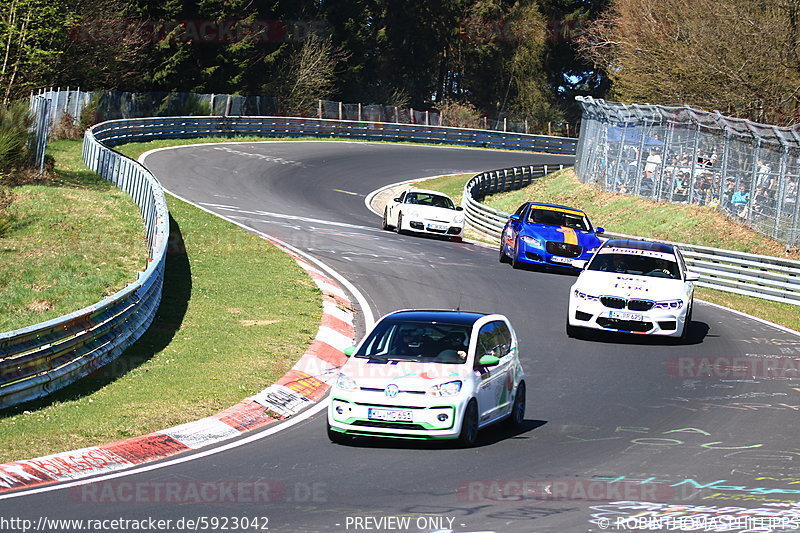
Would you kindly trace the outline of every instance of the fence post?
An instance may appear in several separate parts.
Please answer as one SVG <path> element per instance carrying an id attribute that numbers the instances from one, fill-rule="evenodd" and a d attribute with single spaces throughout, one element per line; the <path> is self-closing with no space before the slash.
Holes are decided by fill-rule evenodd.
<path id="1" fill-rule="evenodd" d="M 696 168 L 699 146 L 700 132 L 701 126 L 699 122 L 697 122 L 695 133 L 694 145 L 693 149 L 690 181 L 688 197 L 688 204 L 692 205 L 694 199 L 695 179 Z"/>
<path id="2" fill-rule="evenodd" d="M 783 146 L 783 150 L 781 156 L 779 174 L 779 180 L 776 189 L 776 200 L 777 204 L 774 214 L 775 219 L 774 222 L 772 234 L 772 238 L 778 240 L 779 224 L 784 202 L 783 202 L 786 189 L 788 158 L 789 146 L 781 139 Z"/>
<path id="3" fill-rule="evenodd" d="M 343 118 L 343 104 L 340 100 L 340 102 L 338 102 L 338 112 L 339 118 L 337 119 L 342 120 Z"/>
<path id="4" fill-rule="evenodd" d="M 747 213 L 747 221 L 753 221 L 754 202 L 755 192 L 757 183 L 758 169 L 758 163 L 762 157 L 760 155 L 762 142 L 760 137 L 757 138 L 756 149 L 753 155 L 750 189 Z"/>

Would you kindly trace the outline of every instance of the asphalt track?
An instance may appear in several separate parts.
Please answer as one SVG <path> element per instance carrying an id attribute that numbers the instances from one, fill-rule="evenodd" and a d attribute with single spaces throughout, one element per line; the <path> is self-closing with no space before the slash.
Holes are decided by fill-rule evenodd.
<path id="1" fill-rule="evenodd" d="M 378 218 L 364 206 L 364 196 L 383 185 L 424 176 L 500 168 L 514 165 L 571 162 L 561 156 L 406 145 L 328 142 L 279 142 L 186 147 L 152 153 L 145 162 L 169 191 L 308 252 L 336 269 L 365 295 L 376 316 L 401 308 L 456 308 L 507 314 L 517 330 L 528 386 L 526 423 L 519 433 L 502 429 L 483 431 L 477 447 L 465 450 L 438 444 L 361 439 L 346 447 L 327 441 L 323 412 L 269 437 L 200 459 L 116 479 L 103 485 L 51 491 L 0 500 L 0 518 L 46 518 L 168 520 L 192 519 L 206 517 L 235 531 L 231 517 L 259 519 L 259 524 L 277 532 L 410 531 L 580 532 L 614 530 L 620 519 L 642 512 L 611 501 L 658 502 L 685 505 L 685 512 L 728 517 L 729 531 L 745 531 L 741 507 L 762 518 L 774 512 L 800 513 L 800 452 L 798 436 L 800 381 L 792 371 L 800 358 L 800 337 L 723 309 L 696 302 L 690 344 L 680 347 L 644 338 L 571 340 L 564 333 L 568 288 L 575 278 L 559 273 L 514 270 L 498 262 L 496 249 L 380 231 Z M 153 486 L 198 487 L 205 482 L 238 483 L 242 488 L 269 484 L 271 501 L 243 496 L 220 502 L 175 502 L 165 494 L 154 494 Z M 150 488 L 145 496 L 122 499 L 138 487 Z M 664 508 L 649 506 L 652 516 L 665 516 Z M 75 527 L 50 527 L 49 532 L 78 531 Z M 644 530 L 642 523 L 627 522 L 627 530 Z M 798 523 L 772 531 L 797 531 Z M 613 220 L 593 222 L 614 229 Z M 742 377 L 754 368 L 757 378 Z"/>

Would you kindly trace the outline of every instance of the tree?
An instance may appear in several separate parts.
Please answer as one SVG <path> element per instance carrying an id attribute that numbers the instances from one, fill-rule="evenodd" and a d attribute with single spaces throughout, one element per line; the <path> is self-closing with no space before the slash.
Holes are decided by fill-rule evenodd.
<path id="1" fill-rule="evenodd" d="M 582 43 L 583 54 L 608 72 L 612 80 L 612 98 L 627 102 L 646 102 L 670 105 L 688 105 L 708 109 L 718 109 L 726 113 L 758 121 L 779 124 L 797 123 L 800 118 L 800 44 L 798 27 L 800 0 L 769 3 L 758 0 L 666 0 L 659 2 L 644 0 L 615 0 L 610 10 L 593 24 Z"/>

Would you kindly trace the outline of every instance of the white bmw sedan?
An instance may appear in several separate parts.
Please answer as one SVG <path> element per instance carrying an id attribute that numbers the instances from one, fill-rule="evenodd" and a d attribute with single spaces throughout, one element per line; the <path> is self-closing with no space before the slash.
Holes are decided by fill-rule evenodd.
<path id="1" fill-rule="evenodd" d="M 327 432 L 331 441 L 342 444 L 352 436 L 371 436 L 413 439 L 457 439 L 462 446 L 474 445 L 479 429 L 504 419 L 514 426 L 522 425 L 525 412 L 525 377 L 519 360 L 517 338 L 507 318 L 502 315 L 455 311 L 411 310 L 394 312 L 382 318 L 358 346 L 345 352 L 349 356 L 331 392 L 327 416 Z"/>
<path id="2" fill-rule="evenodd" d="M 395 229 L 398 233 L 409 232 L 415 232 L 445 236 L 456 241 L 461 241 L 465 220 L 462 207 L 455 206 L 451 198 L 443 193 L 421 189 L 409 189 L 387 203 L 383 215 L 382 228 L 386 230 Z"/>
<path id="3" fill-rule="evenodd" d="M 585 267 L 570 290 L 568 318 L 566 324 L 567 336 L 574 337 L 584 328 L 632 334 L 643 334 L 676 337 L 686 342 L 692 315 L 694 283 L 699 279 L 697 274 L 687 271 L 683 257 L 677 248 L 668 244 L 628 239 L 610 239 L 604 243 Z"/>

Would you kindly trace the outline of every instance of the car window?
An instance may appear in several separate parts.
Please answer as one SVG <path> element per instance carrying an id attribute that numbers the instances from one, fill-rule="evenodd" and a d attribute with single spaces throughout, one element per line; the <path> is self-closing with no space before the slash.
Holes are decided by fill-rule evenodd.
<path id="1" fill-rule="evenodd" d="M 667 254 L 661 253 L 648 255 L 619 252 L 596 254 L 586 270 L 597 271 L 673 279 L 680 279 L 680 272 L 677 262 Z"/>
<path id="2" fill-rule="evenodd" d="M 437 207 L 454 210 L 455 206 L 450 198 L 445 196 L 425 193 L 409 192 L 405 203 Z"/>
<path id="3" fill-rule="evenodd" d="M 460 324 L 383 320 L 369 335 L 354 356 L 365 358 L 383 360 L 407 360 L 411 361 L 462 364 L 466 362 L 471 327 Z"/>
<path id="4" fill-rule="evenodd" d="M 482 326 L 478 334 L 477 347 L 475 357 L 475 367 L 479 367 L 478 362 L 483 355 L 493 355 L 499 358 L 509 354 L 511 347 L 511 335 L 509 330 L 505 323 L 501 321 L 493 321 Z"/>
<path id="5" fill-rule="evenodd" d="M 520 216 L 520 218 L 523 214 L 528 204 L 527 203 L 523 203 L 517 210 L 514 214 Z"/>
<path id="6" fill-rule="evenodd" d="M 586 216 L 547 209 L 532 208 L 529 213 L 528 218 L 529 223 L 566 227 L 583 231 L 590 231 L 591 227 Z"/>

